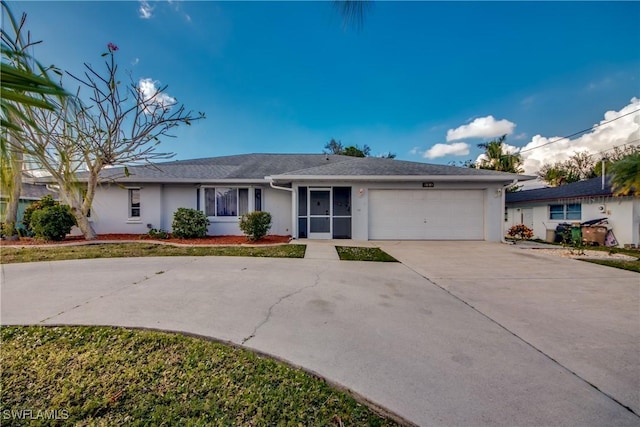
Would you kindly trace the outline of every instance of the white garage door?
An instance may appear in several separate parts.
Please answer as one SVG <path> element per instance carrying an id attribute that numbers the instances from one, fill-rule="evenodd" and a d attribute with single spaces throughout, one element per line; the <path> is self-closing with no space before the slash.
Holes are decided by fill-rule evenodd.
<path id="1" fill-rule="evenodd" d="M 377 240 L 484 240 L 484 194 L 482 190 L 370 190 L 369 195 L 369 239 Z"/>

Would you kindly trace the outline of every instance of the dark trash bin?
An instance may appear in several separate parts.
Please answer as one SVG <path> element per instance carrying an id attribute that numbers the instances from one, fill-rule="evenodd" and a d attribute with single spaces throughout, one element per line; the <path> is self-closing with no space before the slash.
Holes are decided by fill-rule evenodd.
<path id="1" fill-rule="evenodd" d="M 572 225 L 568 223 L 561 223 L 557 225 L 556 230 L 555 238 L 554 243 L 563 243 L 571 241 L 571 233 Z"/>

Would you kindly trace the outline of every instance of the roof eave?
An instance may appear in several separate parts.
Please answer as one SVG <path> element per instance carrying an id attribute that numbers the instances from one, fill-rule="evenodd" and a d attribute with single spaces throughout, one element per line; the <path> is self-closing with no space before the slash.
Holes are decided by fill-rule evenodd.
<path id="1" fill-rule="evenodd" d="M 118 178 L 104 178 L 99 181 L 102 183 L 126 184 L 137 183 L 174 184 L 230 184 L 234 183 L 245 184 L 268 184 L 267 180 L 258 178 L 246 179 L 248 178 L 236 179 L 209 179 L 187 178 L 172 178 L 168 179 L 146 178 L 137 178 L 133 176 Z M 37 180 L 37 182 L 44 183 L 55 183 L 55 181 L 51 179 Z M 88 179 L 78 179 L 78 182 L 86 183 Z"/>
<path id="2" fill-rule="evenodd" d="M 511 204 L 534 203 L 538 202 L 543 203 L 566 200 L 585 199 L 603 197 L 614 197 L 612 193 L 600 193 L 602 194 L 579 195 L 566 195 L 554 197 L 536 198 L 522 200 L 512 201 L 507 201 L 504 203 Z"/>
<path id="3" fill-rule="evenodd" d="M 486 182 L 496 182 L 510 184 L 515 180 L 520 181 L 526 181 L 537 178 L 532 176 L 520 175 L 497 176 L 493 175 L 288 175 L 284 174 L 264 177 L 265 179 L 275 181 L 377 181 L 396 182 L 417 181 L 441 181 L 459 182 L 463 181 Z"/>

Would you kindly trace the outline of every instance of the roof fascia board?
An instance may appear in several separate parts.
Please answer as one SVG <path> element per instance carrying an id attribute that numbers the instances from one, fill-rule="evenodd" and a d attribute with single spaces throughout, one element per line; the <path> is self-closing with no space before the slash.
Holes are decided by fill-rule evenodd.
<path id="1" fill-rule="evenodd" d="M 100 184 L 106 184 L 110 183 L 117 184 L 152 183 L 161 184 L 171 184 L 175 183 L 186 184 L 230 184 L 234 183 L 239 184 L 268 184 L 268 181 L 261 179 L 206 179 L 184 178 L 156 179 L 158 178 L 135 178 L 135 176 L 130 176 L 125 179 L 119 178 L 105 178 L 100 180 Z M 54 180 L 41 180 L 40 183 L 54 183 Z M 79 179 L 78 182 L 86 183 L 87 179 Z"/>
<path id="2" fill-rule="evenodd" d="M 266 177 L 266 179 L 277 181 L 374 181 L 452 181 L 456 182 L 463 181 L 496 182 L 513 183 L 514 177 L 519 181 L 524 181 L 537 178 L 537 177 L 513 175 L 515 176 L 502 177 L 487 175 L 425 175 L 420 176 L 416 175 L 337 175 L 333 176 L 327 175 L 276 175 Z"/>

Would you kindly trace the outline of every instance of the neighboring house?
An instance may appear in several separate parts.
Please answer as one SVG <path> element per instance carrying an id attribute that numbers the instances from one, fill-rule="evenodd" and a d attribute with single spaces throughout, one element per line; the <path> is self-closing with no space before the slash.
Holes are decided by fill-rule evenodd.
<path id="1" fill-rule="evenodd" d="M 504 188 L 517 180 L 531 177 L 492 171 L 378 158 L 357 158 L 345 156 L 318 154 L 249 154 L 168 162 L 147 166 L 129 167 L 127 177 L 121 168 L 105 169 L 102 176 L 113 184 L 104 183 L 98 188 L 92 209 L 91 221 L 97 233 L 146 233 L 150 227 L 171 230 L 173 214 L 180 206 L 205 211 L 211 222 L 208 233 L 212 235 L 242 235 L 238 225 L 240 215 L 255 210 L 270 211 L 273 219 L 271 233 L 299 238 L 340 238 L 362 240 L 389 239 L 478 240 L 501 241 L 503 233 Z"/>
<path id="2" fill-rule="evenodd" d="M 512 225 L 523 224 L 533 229 L 534 237 L 545 239 L 546 235 L 546 230 L 555 229 L 559 223 L 580 223 L 601 218 L 608 218 L 608 223 L 620 245 L 629 244 L 640 245 L 640 198 L 634 197 L 614 197 L 608 181 L 603 184 L 603 178 L 599 177 L 556 187 L 537 189 L 508 193 L 506 197 L 507 217 L 506 221 L 507 229 Z"/>
<path id="3" fill-rule="evenodd" d="M 58 200 L 58 194 L 52 190 L 48 189 L 46 185 L 23 182 L 18 208 L 17 219 L 17 225 L 20 229 L 24 211 L 27 206 L 47 195 L 52 195 L 54 199 Z M 0 195 L 0 218 L 4 218 L 7 202 L 5 195 Z"/>

